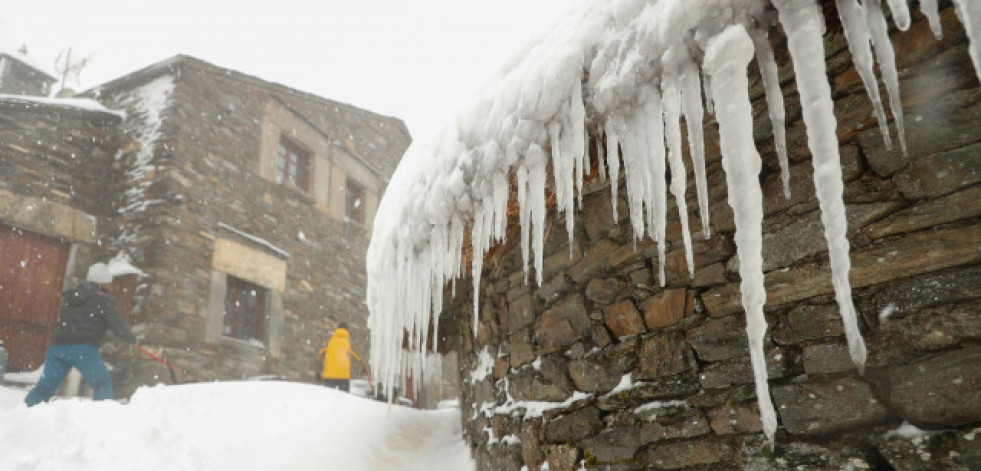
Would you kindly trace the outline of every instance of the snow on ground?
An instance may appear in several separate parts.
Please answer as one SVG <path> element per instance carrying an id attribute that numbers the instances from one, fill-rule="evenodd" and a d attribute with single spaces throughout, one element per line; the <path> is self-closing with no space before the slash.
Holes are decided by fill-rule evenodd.
<path id="1" fill-rule="evenodd" d="M 7 471 L 86 470 L 201 471 L 282 470 L 344 470 L 463 471 L 475 469 L 461 434 L 458 409 L 422 411 L 378 402 L 315 385 L 272 381 L 242 381 L 147 387 L 137 391 L 128 403 L 70 398 L 62 398 L 28 409 L 22 402 L 26 389 L 0 386 L 0 469 Z"/>

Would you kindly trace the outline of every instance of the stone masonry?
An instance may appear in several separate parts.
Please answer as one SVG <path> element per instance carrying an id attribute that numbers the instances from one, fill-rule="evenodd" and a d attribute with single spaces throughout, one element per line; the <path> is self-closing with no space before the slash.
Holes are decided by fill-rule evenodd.
<path id="1" fill-rule="evenodd" d="M 549 231 L 542 286 L 525 285 L 519 249 L 509 245 L 485 262 L 481 290 L 481 320 L 476 338 L 472 334 L 472 295 L 460 290 L 440 322 L 449 347 L 460 352 L 461 408 L 464 431 L 480 471 L 552 470 L 735 469 L 981 469 L 981 125 L 981 91 L 967 51 L 967 40 L 949 2 L 941 2 L 944 37 L 938 42 L 917 10 L 909 32 L 893 32 L 904 100 L 908 153 L 885 148 L 859 77 L 851 65 L 840 26 L 830 17 L 825 46 L 838 121 L 851 249 L 853 295 L 869 350 L 866 372 L 860 375 L 849 359 L 835 300 L 796 90 L 785 86 L 793 194 L 785 200 L 756 67 L 750 67 L 757 144 L 764 159 L 764 262 L 766 273 L 767 365 L 779 426 L 773 449 L 763 440 L 747 346 L 733 239 L 732 212 L 727 204 L 715 123 L 707 124 L 712 236 L 705 241 L 692 204 L 695 276 L 689 280 L 675 208 L 670 209 L 665 287 L 656 281 L 657 254 L 650 239 L 635 243 L 623 209 L 617 222 L 612 217 L 608 186 L 596 180 L 588 184 L 570 255 L 565 230 Z M 482 354 L 496 359 L 494 370 L 481 380 L 471 375 Z M 888 433 L 906 422 L 930 433 L 910 438 Z M 785 84 L 794 71 L 785 59 L 780 72 Z M 562 217 L 551 214 L 549 223 L 562 228 Z"/>

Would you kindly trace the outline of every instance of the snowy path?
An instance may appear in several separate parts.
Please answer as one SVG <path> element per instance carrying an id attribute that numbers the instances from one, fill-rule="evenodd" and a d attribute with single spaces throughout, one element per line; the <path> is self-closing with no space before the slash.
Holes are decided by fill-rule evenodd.
<path id="1" fill-rule="evenodd" d="M 447 456 L 433 451 L 453 449 L 460 436 L 460 425 L 458 411 L 439 411 L 416 415 L 393 418 L 390 427 L 382 440 L 374 446 L 369 459 L 370 471 L 427 471 L 436 469 L 447 460 Z M 469 457 L 469 450 L 462 449 L 466 453 Z"/>
<path id="2" fill-rule="evenodd" d="M 127 404 L 62 398 L 28 410 L 23 404 L 24 389 L 0 388 L 0 471 L 108 471 L 138 469 L 142 471 L 239 471 L 251 469 L 274 469 L 287 471 L 372 470 L 466 471 L 475 469 L 461 435 L 457 410 L 421 411 L 382 403 L 309 384 L 257 381 L 201 383 L 140 389 Z"/>

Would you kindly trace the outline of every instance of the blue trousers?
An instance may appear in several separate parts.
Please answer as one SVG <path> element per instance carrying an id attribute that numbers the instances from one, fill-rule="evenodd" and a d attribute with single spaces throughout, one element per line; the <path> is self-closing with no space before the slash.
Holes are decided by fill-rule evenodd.
<path id="1" fill-rule="evenodd" d="M 105 400 L 114 398 L 112 382 L 111 377 L 97 349 L 91 345 L 80 344 L 76 345 L 53 345 L 48 348 L 41 376 L 38 382 L 25 398 L 26 405 L 30 407 L 42 402 L 46 402 L 55 394 L 72 367 L 77 368 L 86 382 L 93 391 L 93 400 Z"/>

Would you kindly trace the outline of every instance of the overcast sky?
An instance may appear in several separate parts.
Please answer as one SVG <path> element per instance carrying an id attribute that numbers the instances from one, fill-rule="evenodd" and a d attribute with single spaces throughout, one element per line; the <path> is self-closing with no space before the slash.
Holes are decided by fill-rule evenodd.
<path id="1" fill-rule="evenodd" d="M 51 68 L 59 52 L 71 47 L 75 56 L 92 56 L 75 88 L 84 90 L 177 54 L 187 54 L 218 65 L 404 120 L 415 138 L 420 140 L 441 127 L 482 88 L 511 56 L 585 0 L 150 0 L 0 0 L 0 49 L 14 50 L 26 42 L 30 55 L 40 64 Z"/>

